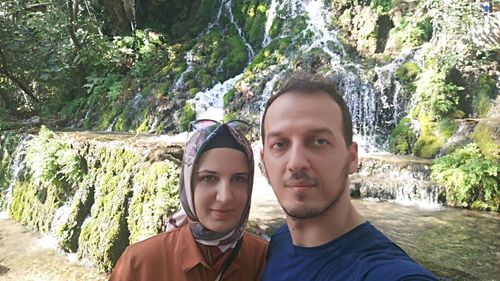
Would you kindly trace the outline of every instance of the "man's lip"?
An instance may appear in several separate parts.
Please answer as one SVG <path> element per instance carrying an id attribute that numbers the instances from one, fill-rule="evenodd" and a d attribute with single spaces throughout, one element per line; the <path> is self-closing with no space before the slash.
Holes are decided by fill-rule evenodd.
<path id="1" fill-rule="evenodd" d="M 288 182 L 284 185 L 287 187 L 294 188 L 307 188 L 312 187 L 316 184 L 310 182 L 302 181 L 294 181 L 290 182 Z"/>

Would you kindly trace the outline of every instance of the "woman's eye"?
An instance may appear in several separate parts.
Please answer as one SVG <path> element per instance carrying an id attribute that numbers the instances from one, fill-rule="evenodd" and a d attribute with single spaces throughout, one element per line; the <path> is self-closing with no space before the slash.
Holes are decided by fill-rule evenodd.
<path id="1" fill-rule="evenodd" d="M 205 175 L 206 176 L 202 176 L 200 179 L 200 181 L 208 183 L 215 182 L 216 178 L 215 176 L 211 175 Z"/>
<path id="2" fill-rule="evenodd" d="M 234 179 L 233 180 L 237 182 L 248 182 L 248 177 L 246 176 L 236 176 L 232 178 Z"/>

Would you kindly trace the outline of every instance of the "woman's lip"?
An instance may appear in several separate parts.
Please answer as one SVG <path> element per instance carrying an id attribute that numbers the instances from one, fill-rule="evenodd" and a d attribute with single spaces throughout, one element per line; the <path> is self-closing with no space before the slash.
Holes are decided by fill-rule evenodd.
<path id="1" fill-rule="evenodd" d="M 220 219 L 225 219 L 229 217 L 233 211 L 232 209 L 211 209 L 213 216 Z"/>

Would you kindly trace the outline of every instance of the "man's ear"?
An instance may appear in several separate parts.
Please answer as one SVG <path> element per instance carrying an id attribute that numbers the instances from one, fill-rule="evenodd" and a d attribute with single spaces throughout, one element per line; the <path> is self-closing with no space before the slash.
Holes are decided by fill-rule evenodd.
<path id="1" fill-rule="evenodd" d="M 349 174 L 353 174 L 353 173 L 357 172 L 358 168 L 358 160 L 359 162 L 358 155 L 358 147 L 357 143 L 353 142 L 349 147 L 348 149 L 349 169 Z"/>
<path id="2" fill-rule="evenodd" d="M 264 160 L 264 156 L 263 149 L 261 149 L 260 152 L 260 160 L 259 167 L 262 173 L 270 184 L 269 179 L 267 175 L 267 170 L 265 166 Z"/>

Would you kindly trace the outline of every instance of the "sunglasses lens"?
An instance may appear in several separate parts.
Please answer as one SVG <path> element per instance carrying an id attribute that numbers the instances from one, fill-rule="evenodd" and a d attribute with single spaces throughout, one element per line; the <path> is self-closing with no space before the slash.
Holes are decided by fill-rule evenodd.
<path id="1" fill-rule="evenodd" d="M 201 119 L 193 122 L 191 126 L 192 126 L 192 129 L 199 130 L 208 129 L 212 127 L 217 126 L 219 123 L 217 121 L 208 119 Z"/>
<path id="2" fill-rule="evenodd" d="M 251 128 L 250 126 L 247 122 L 240 120 L 232 120 L 228 122 L 227 121 L 227 125 L 232 128 L 240 131 L 244 134 L 250 133 L 249 132 Z"/>

